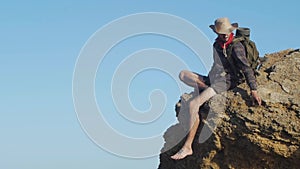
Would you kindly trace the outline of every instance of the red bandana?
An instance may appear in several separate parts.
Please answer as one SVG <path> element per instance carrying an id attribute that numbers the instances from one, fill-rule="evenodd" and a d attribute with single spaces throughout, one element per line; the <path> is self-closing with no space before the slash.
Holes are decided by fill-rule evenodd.
<path id="1" fill-rule="evenodd" d="M 223 50 L 225 48 L 226 49 L 231 42 L 232 42 L 234 38 L 234 34 L 232 33 L 231 33 L 227 42 L 223 43 L 223 41 L 222 40 L 218 38 L 216 39 L 219 44 L 222 48 Z"/>

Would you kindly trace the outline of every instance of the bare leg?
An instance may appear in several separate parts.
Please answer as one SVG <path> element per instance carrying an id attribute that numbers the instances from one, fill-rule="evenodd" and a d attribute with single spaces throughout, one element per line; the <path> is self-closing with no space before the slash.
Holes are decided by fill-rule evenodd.
<path id="1" fill-rule="evenodd" d="M 200 123 L 198 112 L 201 105 L 217 93 L 210 87 L 206 89 L 201 93 L 201 94 L 197 96 L 191 101 L 189 106 L 190 106 L 189 112 L 190 114 L 190 130 L 187 139 L 185 143 L 179 152 L 178 151 L 175 155 L 171 156 L 171 158 L 177 160 L 182 159 L 189 155 L 193 155 L 192 144 L 197 131 L 197 129 Z"/>
<path id="2" fill-rule="evenodd" d="M 193 88 L 198 90 L 199 89 L 206 89 L 208 87 L 204 82 L 204 80 L 202 76 L 187 70 L 184 70 L 180 72 L 179 77 L 181 81 L 182 81 L 189 86 L 193 87 Z"/>

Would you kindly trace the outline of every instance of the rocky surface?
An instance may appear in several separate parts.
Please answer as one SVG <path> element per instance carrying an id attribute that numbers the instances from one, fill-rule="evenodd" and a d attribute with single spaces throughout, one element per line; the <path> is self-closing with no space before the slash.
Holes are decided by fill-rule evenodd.
<path id="1" fill-rule="evenodd" d="M 226 168 L 245 169 L 272 169 L 276 168 L 285 169 L 293 169 L 300 168 L 300 92 L 299 88 L 300 84 L 300 51 L 290 49 L 281 52 L 265 55 L 264 59 L 266 60 L 261 67 L 257 78 L 259 87 L 258 89 L 263 101 L 263 106 L 257 106 L 253 105 L 248 86 L 245 83 L 232 90 L 215 96 L 207 103 L 201 107 L 199 113 L 202 119 L 202 121 L 193 144 L 193 155 L 177 161 L 171 159 L 170 156 L 176 153 L 182 146 L 184 142 L 188 127 L 184 125 L 187 119 L 187 104 L 193 94 L 184 94 L 181 98 L 176 107 L 179 123 L 172 126 L 164 134 L 165 144 L 160 155 L 160 160 L 159 169 L 197 169 L 201 168 L 218 169 Z"/>

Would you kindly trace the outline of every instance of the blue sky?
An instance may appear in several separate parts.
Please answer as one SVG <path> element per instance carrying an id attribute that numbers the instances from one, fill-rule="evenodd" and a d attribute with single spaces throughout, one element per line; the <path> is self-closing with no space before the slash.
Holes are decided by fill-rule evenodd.
<path id="1" fill-rule="evenodd" d="M 0 168 L 12 169 L 67 168 L 79 169 L 112 168 L 158 168 L 158 156 L 138 159 L 126 158 L 115 155 L 95 144 L 83 130 L 80 124 L 74 107 L 72 93 L 72 83 L 75 66 L 81 50 L 94 33 L 108 24 L 122 17 L 138 13 L 149 12 L 167 13 L 184 19 L 202 31 L 209 41 L 213 43 L 215 35 L 208 26 L 213 23 L 216 18 L 226 16 L 233 22 L 238 22 L 240 26 L 250 27 L 252 32 L 252 38 L 256 43 L 261 56 L 267 53 L 271 53 L 290 48 L 298 49 L 300 43 L 299 32 L 300 28 L 298 13 L 299 1 L 294 0 L 280 1 L 264 1 L 254 0 L 245 4 L 238 0 L 190 1 L 131 1 L 127 0 L 106 2 L 96 1 L 13 1 L 0 2 L 0 48 L 1 106 L 0 131 L 1 135 L 0 146 Z M 186 46 L 171 38 L 147 34 L 126 39 L 114 47 L 107 55 L 98 69 L 95 79 L 95 97 L 104 117 L 113 128 L 124 135 L 141 138 L 162 134 L 169 126 L 176 123 L 173 108 L 180 95 L 176 80 L 164 72 L 157 70 L 150 70 L 142 71 L 133 78 L 129 87 L 128 97 L 135 108 L 141 111 L 147 111 L 151 106 L 148 99 L 150 93 L 154 88 L 164 91 L 166 102 L 164 110 L 159 118 L 150 123 L 142 124 L 129 121 L 119 114 L 111 97 L 110 85 L 112 77 L 120 62 L 133 53 L 144 49 L 157 48 L 171 52 L 185 62 L 192 71 L 207 73 L 195 55 Z M 123 88 L 122 84 L 118 84 L 116 88 Z M 190 87 L 183 90 L 189 92 Z"/>

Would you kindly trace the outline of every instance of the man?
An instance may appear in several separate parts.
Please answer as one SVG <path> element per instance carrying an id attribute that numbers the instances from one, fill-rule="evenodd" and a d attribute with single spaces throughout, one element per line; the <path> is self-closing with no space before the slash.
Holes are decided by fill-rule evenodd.
<path id="1" fill-rule="evenodd" d="M 231 56 L 235 63 L 234 64 L 238 69 L 242 70 L 247 82 L 248 86 L 250 87 L 252 96 L 257 103 L 261 106 L 261 99 L 257 92 L 257 85 L 254 73 L 246 57 L 245 47 L 239 42 L 233 44 L 232 52 L 228 52 L 228 46 L 233 42 L 234 36 L 233 31 L 238 28 L 238 23 L 231 24 L 228 18 L 219 18 L 215 21 L 214 25 L 210 25 L 210 27 L 218 36 L 213 46 L 213 53 L 214 63 L 209 73 L 208 77 L 204 76 L 185 70 L 181 71 L 179 77 L 181 81 L 190 86 L 194 87 L 195 91 L 202 91 L 200 94 L 192 99 L 189 104 L 190 122 L 190 130 L 186 141 L 182 148 L 175 154 L 170 158 L 177 160 L 182 159 L 189 155 L 193 155 L 192 145 L 196 132 L 200 122 L 198 112 L 201 105 L 212 97 L 217 94 L 231 89 L 237 86 L 237 82 L 239 77 L 236 74 L 232 65 L 228 60 L 227 53 L 231 53 Z"/>

